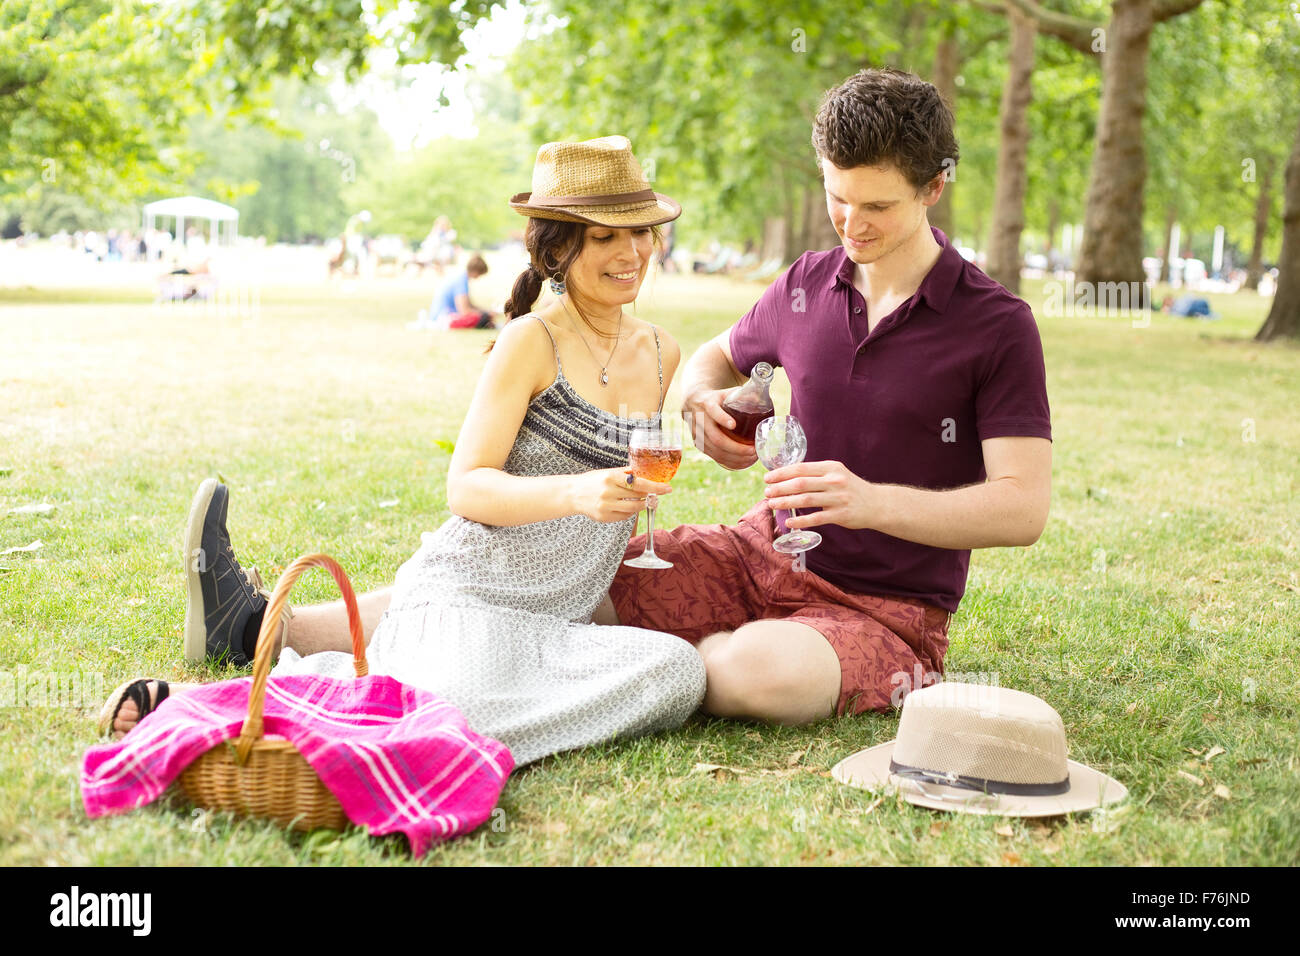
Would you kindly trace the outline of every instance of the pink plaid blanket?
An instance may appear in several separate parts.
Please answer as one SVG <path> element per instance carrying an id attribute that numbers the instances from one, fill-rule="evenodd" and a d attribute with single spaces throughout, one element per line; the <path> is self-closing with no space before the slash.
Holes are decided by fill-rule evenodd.
<path id="1" fill-rule="evenodd" d="M 347 680 L 299 674 L 268 680 L 263 717 L 265 735 L 287 738 L 307 760 L 353 821 L 377 836 L 400 831 L 408 836 L 413 854 L 421 856 L 434 842 L 473 830 L 489 817 L 515 761 L 504 743 L 473 733 L 455 706 L 427 692 L 382 675 Z M 225 740 L 237 737 L 246 716 L 251 677 L 208 684 L 189 693 L 171 696 L 119 742 L 91 747 L 84 756 L 80 781 L 85 809 L 90 817 L 124 812 L 152 802 L 198 756 Z"/>

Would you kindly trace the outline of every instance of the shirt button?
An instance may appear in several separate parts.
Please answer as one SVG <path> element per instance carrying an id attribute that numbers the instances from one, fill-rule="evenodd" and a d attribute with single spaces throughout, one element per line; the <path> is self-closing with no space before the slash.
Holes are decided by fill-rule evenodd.
<path id="1" fill-rule="evenodd" d="M 861 309 L 860 307 L 855 307 L 854 309 L 854 313 L 856 314 L 860 314 L 862 310 Z"/>

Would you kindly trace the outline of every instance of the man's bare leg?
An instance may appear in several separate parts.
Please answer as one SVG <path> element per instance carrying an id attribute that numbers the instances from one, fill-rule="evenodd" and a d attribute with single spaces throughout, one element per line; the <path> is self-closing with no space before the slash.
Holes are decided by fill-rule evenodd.
<path id="1" fill-rule="evenodd" d="M 783 724 L 802 724 L 833 715 L 839 697 L 842 672 L 837 654 L 822 634 L 806 624 L 777 620 L 765 620 L 748 623 L 733 632 L 719 632 L 702 639 L 697 647 L 706 665 L 707 687 L 702 710 L 717 717 L 763 720 Z"/>
<path id="2" fill-rule="evenodd" d="M 341 599 L 326 603 L 293 608 L 294 616 L 289 622 L 285 644 L 301 656 L 324 651 L 351 652 L 352 648 L 345 603 Z M 391 600 L 392 590 L 390 586 L 356 596 L 367 645 Z"/>
<path id="3" fill-rule="evenodd" d="M 803 724 L 834 714 L 841 687 L 841 669 L 838 657 L 825 637 L 813 627 L 796 622 L 766 620 L 749 623 L 732 632 L 719 632 L 703 638 L 697 646 L 706 666 L 707 686 L 703 710 L 713 716 L 743 719 L 757 719 L 786 724 Z M 617 626 L 621 623 L 608 594 L 593 615 L 592 623 Z"/>

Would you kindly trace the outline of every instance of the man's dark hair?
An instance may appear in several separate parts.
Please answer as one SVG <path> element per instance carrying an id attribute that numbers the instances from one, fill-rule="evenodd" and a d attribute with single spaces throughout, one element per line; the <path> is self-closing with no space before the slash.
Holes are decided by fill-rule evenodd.
<path id="1" fill-rule="evenodd" d="M 467 261 L 467 274 L 473 277 L 479 277 L 488 273 L 488 266 L 484 259 L 478 255 L 474 255 Z"/>
<path id="2" fill-rule="evenodd" d="M 919 193 L 944 171 L 955 166 L 959 157 L 951 110 L 931 84 L 910 73 L 889 69 L 864 69 L 825 95 L 814 123 L 812 141 L 819 159 L 825 159 L 842 169 L 893 164 Z"/>

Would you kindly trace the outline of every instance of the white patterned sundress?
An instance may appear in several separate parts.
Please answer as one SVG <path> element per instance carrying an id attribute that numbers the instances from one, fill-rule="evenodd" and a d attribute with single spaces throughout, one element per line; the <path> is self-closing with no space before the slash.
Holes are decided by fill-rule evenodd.
<path id="1" fill-rule="evenodd" d="M 514 527 L 488 526 L 453 515 L 436 531 L 422 534 L 422 547 L 398 570 L 391 602 L 366 650 L 371 673 L 388 674 L 455 703 L 474 730 L 507 744 L 518 767 L 559 751 L 678 726 L 702 704 L 706 669 L 695 647 L 674 635 L 627 626 L 601 626 L 590 623 L 618 568 L 637 518 L 603 524 L 580 514 Z M 525 476 L 568 474 L 627 465 L 631 420 L 600 409 L 581 397 L 564 376 L 556 347 L 556 381 L 532 399 L 503 470 Z M 351 654 L 325 652 L 302 657 L 286 648 L 272 675 L 311 673 L 352 678 Z"/>

